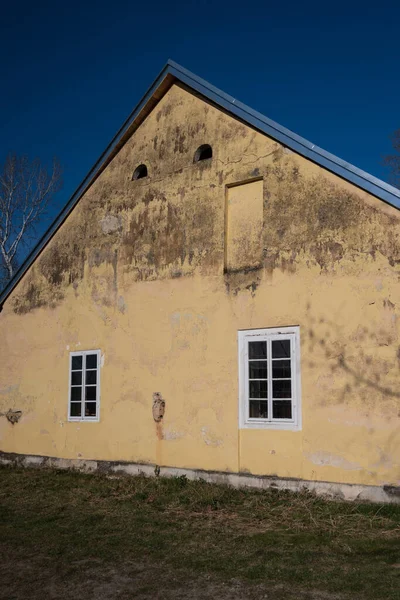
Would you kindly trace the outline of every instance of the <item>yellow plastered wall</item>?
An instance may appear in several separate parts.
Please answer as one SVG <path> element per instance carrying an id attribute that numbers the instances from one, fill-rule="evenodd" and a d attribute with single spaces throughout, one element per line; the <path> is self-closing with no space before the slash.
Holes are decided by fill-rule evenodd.
<path id="1" fill-rule="evenodd" d="M 173 466 L 364 484 L 400 484 L 399 303 L 400 224 L 398 211 L 343 181 L 213 107 L 175 84 L 97 179 L 7 301 L 0 316 L 0 413 L 15 408 L 24 413 L 16 426 L 0 416 L 0 450 L 72 458 L 134 461 Z M 303 424 L 301 431 L 238 430 L 238 329 L 300 326 Z M 68 423 L 68 364 L 70 351 L 98 349 L 102 352 L 100 422 Z M 165 419 L 157 425 L 152 418 L 152 393 L 160 391 L 166 403 Z M 213 159 L 193 164 L 196 149 L 206 142 L 213 146 Z M 240 221 L 244 230 L 250 222 L 250 250 L 244 252 L 240 237 Z M 148 178 L 132 182 L 132 172 L 141 163 L 148 165 Z M 263 230 L 259 241 L 261 194 Z"/>

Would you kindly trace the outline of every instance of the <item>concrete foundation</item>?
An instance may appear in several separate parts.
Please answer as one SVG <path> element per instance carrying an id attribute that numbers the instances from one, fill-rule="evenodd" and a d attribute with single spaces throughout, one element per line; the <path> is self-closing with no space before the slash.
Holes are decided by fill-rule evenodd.
<path id="1" fill-rule="evenodd" d="M 364 501 L 382 503 L 400 504 L 400 486 L 376 486 L 336 483 L 267 476 L 257 476 L 249 474 L 199 470 L 168 467 L 151 464 L 142 464 L 126 462 L 74 459 L 70 459 L 0 452 L 0 465 L 19 466 L 29 468 L 40 468 L 73 469 L 83 472 L 113 475 L 178 477 L 183 476 L 190 480 L 201 480 L 211 483 L 227 485 L 237 488 L 246 487 L 261 489 L 271 488 L 296 492 L 308 491 L 327 498 L 346 501 Z"/>

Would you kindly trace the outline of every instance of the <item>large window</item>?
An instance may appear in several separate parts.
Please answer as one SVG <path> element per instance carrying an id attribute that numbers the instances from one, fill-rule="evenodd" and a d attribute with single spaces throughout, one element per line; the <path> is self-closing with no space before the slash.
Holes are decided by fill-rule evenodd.
<path id="1" fill-rule="evenodd" d="M 100 350 L 92 350 L 94 351 L 74 352 L 70 353 L 70 370 L 68 419 L 71 421 L 99 421 L 100 387 Z"/>
<path id="2" fill-rule="evenodd" d="M 300 386 L 300 350 L 299 331 L 298 327 L 267 329 L 243 331 L 239 331 L 239 366 L 240 428 L 300 429 L 301 425 Z"/>

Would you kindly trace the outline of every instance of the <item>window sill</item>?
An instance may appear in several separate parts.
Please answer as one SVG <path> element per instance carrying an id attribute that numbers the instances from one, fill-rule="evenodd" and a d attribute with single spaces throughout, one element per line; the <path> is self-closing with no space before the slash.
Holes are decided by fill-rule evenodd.
<path id="1" fill-rule="evenodd" d="M 240 424 L 240 429 L 255 429 L 276 430 L 301 431 L 301 426 L 293 422 L 270 422 L 259 420 L 261 421 L 246 421 Z"/>
<path id="2" fill-rule="evenodd" d="M 68 420 L 68 422 L 73 422 L 77 423 L 88 422 L 97 423 L 101 420 L 97 417 L 87 418 L 77 418 L 69 417 Z"/>

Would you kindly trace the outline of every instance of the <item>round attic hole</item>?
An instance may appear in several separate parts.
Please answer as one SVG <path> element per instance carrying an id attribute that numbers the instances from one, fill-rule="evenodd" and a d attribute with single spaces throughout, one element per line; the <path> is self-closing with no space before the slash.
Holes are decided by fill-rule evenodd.
<path id="1" fill-rule="evenodd" d="M 132 180 L 137 180 L 142 178 L 147 177 L 148 173 L 147 166 L 144 164 L 140 164 L 135 170 L 132 177 Z"/>
<path id="2" fill-rule="evenodd" d="M 194 163 L 204 160 L 213 158 L 212 157 L 212 148 L 209 144 L 204 144 L 199 147 L 196 151 L 194 157 Z"/>

